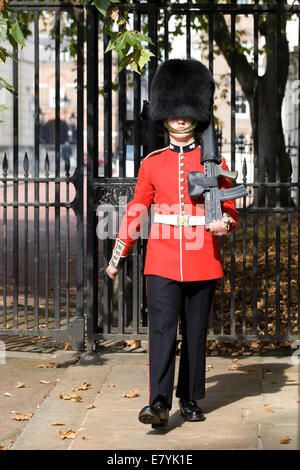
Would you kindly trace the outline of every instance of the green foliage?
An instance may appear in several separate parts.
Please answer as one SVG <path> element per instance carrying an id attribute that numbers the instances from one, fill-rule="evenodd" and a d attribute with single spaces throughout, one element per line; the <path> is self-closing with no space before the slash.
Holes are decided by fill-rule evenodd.
<path id="1" fill-rule="evenodd" d="M 154 54 L 148 49 L 142 46 L 144 41 L 153 44 L 151 39 L 143 34 L 136 31 L 124 30 L 117 33 L 113 32 L 109 33 L 111 38 L 105 51 L 106 52 L 114 50 L 119 53 L 119 71 L 123 70 L 124 68 L 128 66 L 134 71 L 141 74 L 144 67 Z"/>
<path id="2" fill-rule="evenodd" d="M 132 30 L 126 17 L 128 13 L 124 12 L 125 17 L 121 17 L 116 7 L 111 7 L 111 0 L 79 0 L 79 3 L 85 4 L 89 3 L 98 9 L 104 26 L 103 31 L 104 35 L 108 35 L 110 39 L 106 52 L 112 50 L 118 53 L 119 59 L 119 72 L 128 66 L 133 71 L 140 74 L 144 74 L 144 68 L 154 54 L 144 44 L 153 44 L 150 38 L 145 34 Z M 30 26 L 34 19 L 34 12 L 18 11 L 18 21 L 14 17 L 14 13 L 7 2 L 5 8 L 0 13 L 0 60 L 5 63 L 7 58 L 16 59 L 13 54 L 6 49 L 3 44 L 8 41 L 13 48 L 17 49 L 18 45 L 25 47 L 25 40 L 31 33 Z M 68 48 L 72 57 L 76 57 L 77 51 L 77 44 L 76 40 L 77 30 L 77 25 L 73 12 L 66 12 L 67 21 L 63 23 L 61 34 L 62 38 L 69 38 L 69 43 Z M 0 77 L 0 91 L 3 87 L 13 94 L 14 88 L 4 78 Z M 55 38 L 55 26 L 54 24 L 50 32 L 51 37 Z M 120 30 L 117 34 L 113 29 L 116 22 Z M 39 12 L 39 19 L 42 19 L 46 23 L 43 12 Z M 0 111 L 8 108 L 0 105 Z M 117 89 L 118 84 L 113 84 L 113 89 Z M 114 0 L 114 4 L 120 3 L 120 0 Z M 103 90 L 99 90 L 99 94 L 102 94 Z M 86 38 L 86 28 L 84 33 Z M 129 4 L 131 0 L 127 0 Z"/>
<path id="3" fill-rule="evenodd" d="M 97 8 L 101 15 L 104 23 L 104 34 L 108 36 L 110 39 L 105 52 L 114 51 L 118 53 L 119 61 L 119 72 L 128 66 L 133 71 L 139 74 L 143 74 L 145 65 L 146 65 L 154 54 L 145 45 L 144 43 L 153 44 L 152 40 L 146 34 L 133 30 L 130 26 L 128 19 L 128 12 L 124 11 L 122 17 L 117 6 L 112 7 L 110 0 L 89 0 L 90 3 Z M 114 29 L 116 24 L 119 30 L 117 33 Z M 112 2 L 115 4 L 120 2 L 120 0 Z M 80 0 L 82 4 L 84 0 Z"/>
<path id="4" fill-rule="evenodd" d="M 90 0 L 90 3 L 95 6 L 104 17 L 106 16 L 109 5 L 110 7 L 111 1 L 109 0 Z M 114 3 L 120 3 L 120 0 L 114 0 L 113 4 Z"/>
<path id="5" fill-rule="evenodd" d="M 6 106 L 2 105 L 0 105 L 0 112 L 4 110 L 7 110 L 8 108 Z M 2 123 L 6 121 L 0 120 L 0 123 Z"/>
<path id="6" fill-rule="evenodd" d="M 0 77 L 0 90 L 4 88 L 11 92 L 12 94 L 14 91 L 13 85 L 12 87 L 4 78 Z"/>
<path id="7" fill-rule="evenodd" d="M 0 41 L 3 42 L 9 41 L 13 48 L 17 48 L 19 44 L 21 47 L 25 46 L 25 39 L 19 24 L 17 20 L 12 18 L 12 16 L 5 10 L 0 13 Z M 16 58 L 2 45 L 0 47 L 0 59 L 4 62 L 6 62 L 7 57 L 14 59 Z M 12 91 L 10 86 L 9 91 Z"/>
<path id="8" fill-rule="evenodd" d="M 2 14 L 0 14 L 0 40 L 4 42 L 6 41 L 7 37 L 7 31 L 8 27 L 7 26 L 7 22 L 5 18 L 4 18 Z"/>
<path id="9" fill-rule="evenodd" d="M 4 8 L 0 13 L 0 40 L 2 43 L 9 42 L 13 48 L 17 48 L 19 44 L 21 47 L 25 46 L 25 39 L 19 24 L 18 22 L 12 15 L 6 2 Z M 5 64 L 7 57 L 16 60 L 13 54 L 8 51 L 2 44 L 0 47 L 0 60 Z M 14 87 L 10 84 L 2 77 L 0 77 L 0 90 L 4 88 L 5 89 L 12 93 L 14 92 Z M 4 105 L 0 105 L 0 112 L 8 108 Z M 3 120 L 0 120 L 0 124 L 4 122 Z"/>
<path id="10" fill-rule="evenodd" d="M 12 23 L 10 28 L 7 34 L 11 44 L 16 48 L 18 47 L 18 43 L 19 44 L 23 47 L 25 46 L 25 40 L 23 34 L 17 21 L 13 22 L 15 23 Z"/>

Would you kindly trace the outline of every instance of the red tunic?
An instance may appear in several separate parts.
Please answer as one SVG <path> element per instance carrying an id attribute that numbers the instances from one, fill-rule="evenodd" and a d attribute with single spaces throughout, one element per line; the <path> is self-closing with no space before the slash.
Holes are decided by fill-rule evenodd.
<path id="1" fill-rule="evenodd" d="M 204 198 L 196 203 L 189 198 L 187 174 L 192 171 L 204 171 L 204 167 L 201 163 L 201 150 L 199 145 L 191 150 L 187 151 L 174 151 L 169 147 L 153 152 L 144 159 L 140 167 L 133 200 L 127 204 L 126 213 L 123 218 L 117 239 L 121 248 L 118 252 L 123 258 L 129 254 L 135 243 L 142 225 L 147 220 L 150 208 L 154 208 L 154 213 L 201 216 L 205 215 Z M 153 223 L 150 232 L 145 263 L 144 274 L 150 274 L 157 275 L 182 282 L 215 279 L 222 277 L 223 273 L 218 242 L 218 238 L 205 230 L 205 226 L 175 226 L 159 223 Z M 234 221 L 230 231 L 235 230 L 237 217 L 234 200 L 222 202 L 222 212 L 230 215 Z M 219 188 L 231 188 L 231 181 L 223 177 L 219 177 Z M 222 157 L 222 167 L 228 171 L 225 161 Z"/>

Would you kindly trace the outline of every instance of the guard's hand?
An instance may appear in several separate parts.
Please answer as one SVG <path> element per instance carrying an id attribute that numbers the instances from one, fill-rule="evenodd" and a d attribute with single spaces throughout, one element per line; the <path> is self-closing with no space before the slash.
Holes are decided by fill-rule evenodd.
<path id="1" fill-rule="evenodd" d="M 111 279 L 113 279 L 117 276 L 120 271 L 120 269 L 118 269 L 110 265 L 108 265 L 106 269 L 106 272 Z"/>
<path id="2" fill-rule="evenodd" d="M 222 236 L 227 234 L 228 233 L 228 229 L 224 219 L 220 219 L 222 220 L 215 220 L 209 224 L 209 231 L 210 231 L 212 235 L 218 236 Z"/>

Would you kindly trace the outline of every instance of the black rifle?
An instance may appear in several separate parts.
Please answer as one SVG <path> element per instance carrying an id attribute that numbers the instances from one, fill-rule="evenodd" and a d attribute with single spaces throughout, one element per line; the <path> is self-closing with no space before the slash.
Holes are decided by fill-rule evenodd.
<path id="1" fill-rule="evenodd" d="M 234 181 L 237 177 L 238 171 L 227 171 L 222 168 L 221 163 L 221 155 L 219 154 L 216 134 L 213 122 L 211 124 L 202 132 L 200 140 L 201 148 L 201 161 L 204 165 L 204 173 L 200 172 L 189 172 L 188 177 L 188 189 L 190 197 L 197 200 L 204 195 L 205 203 L 205 226 L 207 231 L 209 231 L 209 226 L 212 221 L 222 219 L 221 201 L 231 200 L 246 196 L 248 193 L 244 185 L 240 185 L 226 189 L 219 189 L 218 181 L 218 177 L 222 176 Z"/>

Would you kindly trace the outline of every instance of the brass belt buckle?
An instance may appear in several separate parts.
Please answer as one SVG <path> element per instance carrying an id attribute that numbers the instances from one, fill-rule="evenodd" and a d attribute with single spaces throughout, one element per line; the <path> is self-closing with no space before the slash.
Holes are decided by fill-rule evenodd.
<path id="1" fill-rule="evenodd" d="M 178 216 L 177 223 L 178 226 L 188 226 L 189 219 L 189 215 L 180 215 L 182 216 Z"/>

